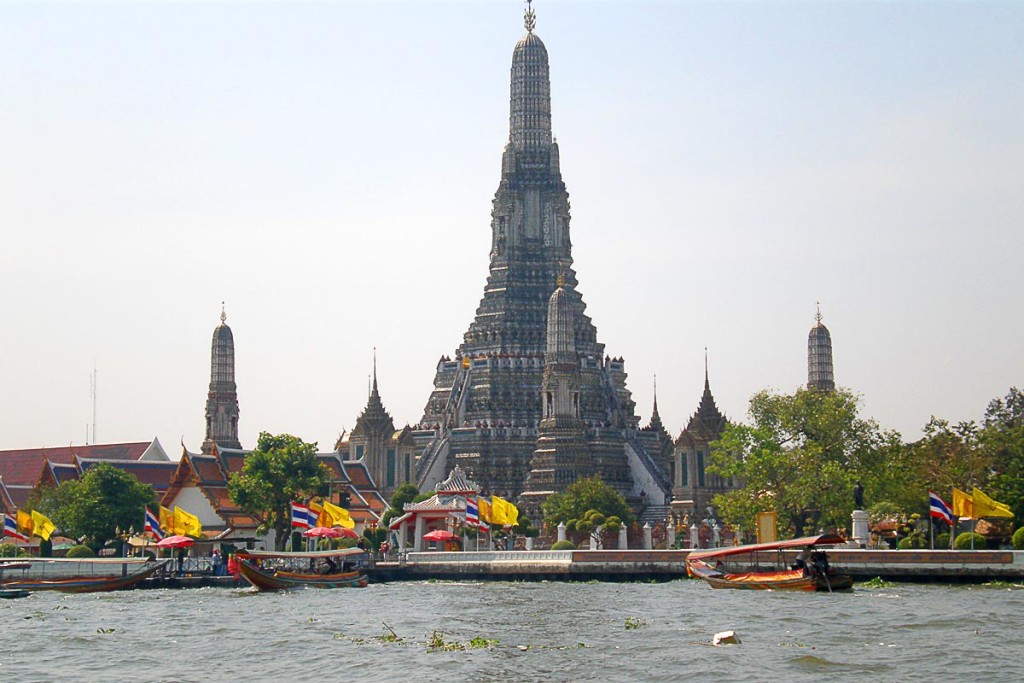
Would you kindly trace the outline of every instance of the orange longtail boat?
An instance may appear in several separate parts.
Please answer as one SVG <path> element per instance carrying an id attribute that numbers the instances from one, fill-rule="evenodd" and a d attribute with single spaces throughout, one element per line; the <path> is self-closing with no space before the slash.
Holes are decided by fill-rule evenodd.
<path id="1" fill-rule="evenodd" d="M 691 552 L 686 559 L 687 572 L 692 577 L 702 579 L 714 588 L 729 588 L 758 590 L 825 591 L 831 592 L 851 589 L 853 585 L 852 577 L 835 573 L 830 566 L 823 547 L 846 543 L 840 536 L 830 534 L 769 543 L 721 548 Z M 758 564 L 762 558 L 772 560 L 779 568 L 768 571 L 727 571 L 727 561 L 745 558 L 744 565 Z M 794 566 L 785 567 L 782 550 L 801 550 Z"/>
<path id="2" fill-rule="evenodd" d="M 365 564 L 366 553 L 357 547 L 348 549 L 306 552 L 239 551 L 235 556 L 241 576 L 260 591 L 272 591 L 296 588 L 331 588 L 364 587 L 368 584 L 368 578 L 362 570 Z"/>

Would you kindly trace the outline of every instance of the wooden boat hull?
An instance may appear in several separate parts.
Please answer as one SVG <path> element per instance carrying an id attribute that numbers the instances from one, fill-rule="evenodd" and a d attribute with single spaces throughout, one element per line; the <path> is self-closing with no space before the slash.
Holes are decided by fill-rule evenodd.
<path id="1" fill-rule="evenodd" d="M 369 584 L 366 575 L 358 571 L 333 574 L 312 574 L 284 571 L 265 571 L 254 566 L 247 560 L 239 559 L 238 564 L 239 573 L 251 584 L 261 591 L 273 591 L 307 587 L 328 589 L 337 588 L 365 587 Z"/>
<path id="2" fill-rule="evenodd" d="M 805 591 L 811 592 L 818 591 L 829 592 L 852 589 L 853 583 L 852 577 L 844 575 L 809 575 L 800 570 L 786 570 L 766 572 L 726 573 L 697 560 L 687 563 L 688 574 L 693 577 L 702 579 L 714 588 L 723 588 L 753 590 Z"/>
<path id="3" fill-rule="evenodd" d="M 72 593 L 82 593 L 103 592 L 130 589 L 143 580 L 150 577 L 163 565 L 159 562 L 147 563 L 145 568 L 129 575 L 112 577 L 104 576 L 95 577 L 91 576 L 76 576 L 47 579 L 13 579 L 7 578 L 4 582 L 4 587 L 10 589 L 20 589 L 32 591 L 51 590 Z"/>

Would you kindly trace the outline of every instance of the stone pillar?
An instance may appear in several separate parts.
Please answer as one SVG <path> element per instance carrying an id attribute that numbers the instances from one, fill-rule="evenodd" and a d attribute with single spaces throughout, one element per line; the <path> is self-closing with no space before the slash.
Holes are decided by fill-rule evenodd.
<path id="1" fill-rule="evenodd" d="M 619 550 L 623 550 L 627 549 L 628 545 L 628 529 L 627 525 L 623 523 L 620 528 L 619 535 Z"/>
<path id="2" fill-rule="evenodd" d="M 557 529 L 557 541 L 561 542 L 566 540 L 566 526 L 564 522 L 559 522 Z"/>
<path id="3" fill-rule="evenodd" d="M 670 549 L 674 548 L 676 541 L 676 529 L 674 519 L 670 514 L 667 524 L 666 549 Z"/>
<path id="4" fill-rule="evenodd" d="M 527 537 L 525 540 L 525 549 L 528 551 L 532 551 L 534 548 L 534 537 Z"/>
<path id="5" fill-rule="evenodd" d="M 415 518 L 415 532 L 413 542 L 413 550 L 417 552 L 422 551 L 422 546 L 424 530 L 424 519 L 421 515 L 417 514 Z"/>
<path id="6" fill-rule="evenodd" d="M 596 537 L 595 538 L 595 533 L 599 533 L 596 529 L 595 532 L 589 534 L 589 550 L 598 550 L 598 541 Z"/>
<path id="7" fill-rule="evenodd" d="M 699 531 L 696 523 L 693 523 L 690 528 L 690 544 L 691 548 L 699 548 Z"/>
<path id="8" fill-rule="evenodd" d="M 712 529 L 713 535 L 713 547 L 721 547 L 721 528 L 716 521 L 713 525 Z"/>
<path id="9" fill-rule="evenodd" d="M 652 529 L 649 523 L 645 523 L 643 528 L 644 542 L 644 550 L 651 550 L 653 545 L 652 540 Z"/>
<path id="10" fill-rule="evenodd" d="M 870 534 L 868 522 L 868 513 L 863 510 L 854 510 L 851 515 L 852 521 L 852 532 L 851 536 L 854 541 L 863 548 L 866 547 L 870 540 Z"/>
<path id="11" fill-rule="evenodd" d="M 398 533 L 397 549 L 400 553 L 404 553 L 406 549 L 408 520 L 404 520 L 399 526 Z"/>

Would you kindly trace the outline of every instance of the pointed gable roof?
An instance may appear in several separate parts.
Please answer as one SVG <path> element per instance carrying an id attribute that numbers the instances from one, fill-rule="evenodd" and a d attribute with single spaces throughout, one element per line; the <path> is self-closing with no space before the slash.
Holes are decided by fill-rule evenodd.
<path id="1" fill-rule="evenodd" d="M 373 375 L 372 386 L 366 407 L 360 414 L 351 433 L 351 437 L 365 437 L 371 435 L 390 436 L 395 430 L 393 420 L 391 416 L 384 407 L 379 394 L 376 373 L 376 364 L 375 362 Z"/>
<path id="2" fill-rule="evenodd" d="M 710 389 L 709 378 L 706 364 L 704 389 L 698 409 L 691 417 L 686 427 L 675 442 L 693 443 L 695 439 L 706 441 L 716 440 L 729 421 L 718 409 Z"/>

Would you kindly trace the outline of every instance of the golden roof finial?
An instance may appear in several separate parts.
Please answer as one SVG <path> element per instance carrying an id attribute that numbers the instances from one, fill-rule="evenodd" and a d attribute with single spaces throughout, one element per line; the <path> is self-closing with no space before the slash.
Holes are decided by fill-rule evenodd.
<path id="1" fill-rule="evenodd" d="M 816 302 L 817 311 L 815 317 L 815 319 L 818 324 L 821 324 L 823 316 L 822 316 L 820 308 L 820 302 Z"/>
<path id="2" fill-rule="evenodd" d="M 556 279 L 556 286 L 560 288 L 565 285 L 565 280 L 564 273 L 559 272 Z"/>
<path id="3" fill-rule="evenodd" d="M 226 302 L 222 301 L 222 310 L 220 318 L 222 324 L 226 324 L 226 312 L 225 303 Z"/>
<path id="4" fill-rule="evenodd" d="M 536 17 L 535 12 L 532 8 L 532 0 L 526 0 L 527 8 L 524 17 L 524 21 L 525 27 L 528 33 L 532 33 L 536 24 Z"/>

